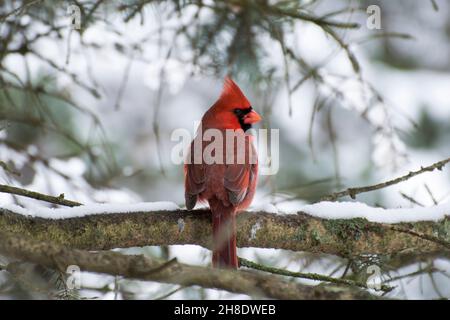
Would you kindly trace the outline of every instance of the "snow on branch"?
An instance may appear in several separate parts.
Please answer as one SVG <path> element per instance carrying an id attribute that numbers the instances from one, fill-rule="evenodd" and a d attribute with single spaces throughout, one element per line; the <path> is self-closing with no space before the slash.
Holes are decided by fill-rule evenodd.
<path id="1" fill-rule="evenodd" d="M 400 209 L 389 210 L 374 208 L 358 203 L 335 203 L 325 202 L 303 207 L 301 213 L 281 215 L 262 212 L 246 212 L 239 215 L 237 241 L 239 247 L 275 248 L 316 253 L 333 254 L 343 256 L 365 254 L 378 254 L 389 255 L 414 249 L 417 254 L 440 252 L 450 248 L 450 221 L 446 216 L 450 209 L 450 203 L 428 208 Z M 179 209 L 176 205 L 165 202 L 129 205 L 88 205 L 71 208 L 53 209 L 26 209 L 11 205 L 4 205 L 0 210 L 0 230 L 27 236 L 36 241 L 51 241 L 68 247 L 89 250 L 103 250 L 138 246 L 159 245 L 194 244 L 211 248 L 211 215 L 209 210 L 196 210 L 190 211 Z"/>

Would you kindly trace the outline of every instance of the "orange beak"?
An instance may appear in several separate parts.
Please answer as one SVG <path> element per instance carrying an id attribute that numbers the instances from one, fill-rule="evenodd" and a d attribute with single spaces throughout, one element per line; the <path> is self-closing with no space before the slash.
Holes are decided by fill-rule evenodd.
<path id="1" fill-rule="evenodd" d="M 246 124 L 251 124 L 256 123 L 262 120 L 261 116 L 255 111 L 253 110 L 247 114 L 243 117 L 243 122 Z"/>

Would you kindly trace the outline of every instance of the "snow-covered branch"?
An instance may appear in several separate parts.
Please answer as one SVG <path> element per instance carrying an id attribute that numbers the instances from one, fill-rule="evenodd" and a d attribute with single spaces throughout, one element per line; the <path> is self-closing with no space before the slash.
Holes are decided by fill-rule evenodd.
<path id="1" fill-rule="evenodd" d="M 337 290 L 329 286 L 313 287 L 287 281 L 279 276 L 247 271 L 227 271 L 183 264 L 173 260 L 168 262 L 145 256 L 131 256 L 104 250 L 154 245 L 195 244 L 209 248 L 211 244 L 211 215 L 209 210 L 182 210 L 172 203 L 161 202 L 157 203 L 140 203 L 131 205 L 101 204 L 54 209 L 39 207 L 27 209 L 13 205 L 3 205 L 0 209 L 0 253 L 55 269 L 64 270 L 70 265 L 77 265 L 84 271 L 123 276 L 128 278 L 178 284 L 185 286 L 197 285 L 206 288 L 215 288 L 248 295 L 282 299 L 364 299 L 375 297 L 357 288 L 358 284 L 352 280 L 341 280 L 353 284 Z M 301 212 L 289 214 L 277 214 L 265 212 L 244 212 L 238 216 L 238 247 L 275 248 L 336 255 L 351 258 L 359 255 L 376 254 L 393 257 L 400 257 L 404 254 L 417 257 L 429 255 L 438 256 L 447 256 L 449 251 L 450 219 L 446 216 L 450 209 L 448 204 L 425 208 L 387 210 L 368 206 L 360 203 L 343 203 L 323 202 L 301 208 Z M 293 277 L 305 275 L 267 267 L 258 269 Z"/>
<path id="2" fill-rule="evenodd" d="M 403 209 L 386 210 L 378 208 L 373 208 L 357 203 L 321 203 L 304 207 L 302 212 L 282 215 L 263 212 L 246 212 L 238 215 L 238 232 L 237 239 L 239 247 L 275 248 L 316 253 L 334 254 L 345 257 L 363 254 L 375 254 L 390 255 L 413 250 L 417 254 L 441 252 L 449 248 L 450 223 L 444 212 L 448 209 L 445 205 L 431 208 Z M 156 204 L 116 205 L 96 205 L 59 209 L 18 210 L 19 207 L 11 206 L 0 208 L 0 230 L 27 236 L 35 241 L 51 241 L 67 247 L 90 250 L 103 250 L 138 246 L 161 245 L 194 244 L 209 248 L 211 244 L 211 231 L 210 212 L 206 210 L 187 211 L 173 207 L 169 208 L 165 202 Z"/>

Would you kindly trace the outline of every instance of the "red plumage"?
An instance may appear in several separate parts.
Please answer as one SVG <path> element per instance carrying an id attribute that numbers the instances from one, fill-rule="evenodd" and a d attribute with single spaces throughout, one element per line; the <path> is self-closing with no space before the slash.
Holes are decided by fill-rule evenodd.
<path id="1" fill-rule="evenodd" d="M 212 214 L 213 236 L 213 266 L 221 267 L 238 268 L 238 263 L 236 252 L 236 215 L 249 206 L 255 193 L 258 169 L 257 156 L 252 141 L 252 137 L 244 132 L 254 123 L 262 119 L 252 108 L 249 102 L 237 85 L 227 76 L 221 95 L 215 104 L 204 114 L 197 135 L 191 145 L 188 162 L 185 166 L 185 193 L 186 205 L 189 210 L 193 208 L 198 201 L 204 201 L 208 203 Z M 214 129 L 223 135 L 222 145 L 214 151 L 211 155 L 223 154 L 223 162 L 206 162 L 203 156 L 216 140 L 207 141 L 203 136 L 208 129 Z M 231 138 L 235 142 L 232 148 L 227 148 Z M 228 161 L 227 155 L 233 155 L 233 161 Z M 227 131 L 232 132 L 234 136 L 227 135 Z M 201 151 L 201 162 L 197 157 Z"/>

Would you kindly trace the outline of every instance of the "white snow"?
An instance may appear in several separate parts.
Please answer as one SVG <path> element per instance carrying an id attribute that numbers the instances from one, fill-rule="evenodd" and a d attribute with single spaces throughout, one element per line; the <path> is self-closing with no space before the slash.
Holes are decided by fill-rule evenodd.
<path id="1" fill-rule="evenodd" d="M 278 211 L 277 207 L 270 203 L 264 203 L 260 205 L 258 204 L 254 204 L 246 211 L 254 212 L 263 211 L 269 213 L 277 214 L 278 212 Z"/>
<path id="2" fill-rule="evenodd" d="M 285 213 L 288 214 L 295 214 L 299 212 L 303 212 L 316 217 L 327 219 L 340 219 L 363 218 L 373 222 L 386 223 L 414 222 L 421 221 L 439 221 L 450 215 L 450 202 L 430 207 L 401 208 L 387 209 L 369 206 L 363 203 L 357 202 L 320 202 L 315 204 L 303 206 Z M 87 215 L 159 211 L 180 210 L 179 206 L 172 202 L 160 201 L 162 202 L 153 202 L 130 204 L 92 204 L 69 208 L 55 208 L 35 207 L 31 210 L 12 204 L 4 204 L 1 207 L 19 214 L 24 215 L 49 219 L 62 219 L 87 216 Z M 269 212 L 276 213 L 283 213 L 276 210 L 269 210 Z M 275 206 L 264 206 L 269 209 L 275 208 Z"/>
<path id="3" fill-rule="evenodd" d="M 162 201 L 160 202 L 150 202 L 131 204 L 92 204 L 68 208 L 55 208 L 35 207 L 31 210 L 12 204 L 5 204 L 1 206 L 3 208 L 19 214 L 24 215 L 49 219 L 63 219 L 87 216 L 88 215 L 104 214 L 123 213 L 145 212 L 154 211 L 163 211 L 176 210 L 180 209 L 175 203 L 171 202 Z"/>
<path id="4" fill-rule="evenodd" d="M 321 202 L 314 204 L 305 206 L 298 210 L 314 216 L 326 219 L 340 219 L 363 218 L 373 222 L 386 223 L 414 222 L 421 221 L 438 221 L 443 219 L 448 215 L 450 215 L 450 202 L 434 206 L 428 207 L 403 208 L 387 209 L 369 206 L 363 203 L 357 202 Z"/>

